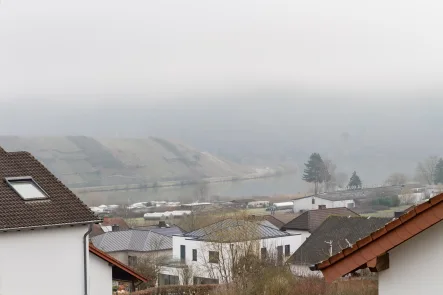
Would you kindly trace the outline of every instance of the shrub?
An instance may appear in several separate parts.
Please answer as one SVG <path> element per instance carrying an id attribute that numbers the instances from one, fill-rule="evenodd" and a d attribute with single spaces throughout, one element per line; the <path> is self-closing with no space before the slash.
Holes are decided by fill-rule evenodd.
<path id="1" fill-rule="evenodd" d="M 155 288 L 151 288 L 133 293 L 130 294 L 137 295 L 173 295 L 177 294 L 184 295 L 207 295 L 213 290 L 220 287 L 220 285 L 185 285 L 183 286 L 176 285 L 172 286 L 164 286 Z"/>

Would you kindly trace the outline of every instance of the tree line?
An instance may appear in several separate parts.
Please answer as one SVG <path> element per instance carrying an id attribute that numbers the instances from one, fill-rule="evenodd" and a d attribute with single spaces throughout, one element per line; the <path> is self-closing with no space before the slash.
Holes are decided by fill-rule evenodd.
<path id="1" fill-rule="evenodd" d="M 305 163 L 305 167 L 302 179 L 303 180 L 309 183 L 314 183 L 314 192 L 316 196 L 319 191 L 319 186 L 324 183 L 324 190 L 329 191 L 336 188 L 334 187 L 344 188 L 344 184 L 346 180 L 347 176 L 342 172 L 336 174 L 336 165 L 330 160 L 323 160 L 319 153 L 312 153 L 309 158 L 307 163 Z M 362 182 L 356 171 L 354 171 L 348 183 L 347 188 L 350 189 L 362 189 Z"/>

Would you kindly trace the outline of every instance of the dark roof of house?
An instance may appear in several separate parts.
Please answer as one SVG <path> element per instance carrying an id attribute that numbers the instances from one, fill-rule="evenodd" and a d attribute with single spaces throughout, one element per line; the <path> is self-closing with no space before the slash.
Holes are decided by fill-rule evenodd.
<path id="1" fill-rule="evenodd" d="M 370 233 L 382 227 L 392 219 L 388 218 L 351 217 L 337 216 L 329 216 L 311 235 L 297 250 L 290 258 L 287 262 L 294 264 L 302 264 L 311 265 L 328 258 L 329 256 L 330 247 L 327 242 L 332 241 L 332 255 L 333 255 L 364 237 Z"/>
<path id="2" fill-rule="evenodd" d="M 443 193 L 416 206 L 399 217 L 386 224 L 382 227 L 365 235 L 358 240 L 351 246 L 344 249 L 331 257 L 325 257 L 322 262 L 316 264 L 312 269 L 321 270 L 326 280 L 330 282 L 357 269 L 368 267 L 376 268 L 378 261 L 378 257 L 382 257 L 386 253 L 397 246 L 443 220 Z"/>
<path id="3" fill-rule="evenodd" d="M 221 242 L 230 242 L 263 239 L 290 236 L 289 234 L 279 230 L 270 224 L 266 225 L 267 223 L 233 219 L 227 219 L 183 235 L 186 237 L 193 238 L 199 240 Z"/>
<path id="4" fill-rule="evenodd" d="M 327 219 L 328 217 L 333 215 L 336 216 L 358 216 L 360 215 L 347 208 L 341 207 L 342 208 L 337 208 L 321 209 L 306 211 L 283 226 L 282 225 L 282 230 L 302 230 L 312 232 L 321 225 L 323 221 Z"/>
<path id="5" fill-rule="evenodd" d="M 83 202 L 28 152 L 7 152 L 0 147 L 0 231 L 14 230 L 65 225 L 95 223 L 101 221 Z M 34 181 L 49 197 L 45 199 L 35 200 L 25 200 L 7 183 L 6 179 L 12 177 L 31 177 Z"/>
<path id="6" fill-rule="evenodd" d="M 279 229 L 281 229 L 281 228 L 284 224 L 284 222 L 283 222 L 274 216 L 272 215 L 265 215 L 264 218 L 266 220 L 275 226 Z"/>
<path id="7" fill-rule="evenodd" d="M 132 269 L 128 266 L 119 261 L 108 254 L 95 247 L 93 244 L 89 244 L 89 252 L 106 261 L 107 262 L 113 267 L 113 280 L 119 280 L 121 275 L 118 275 L 122 272 L 123 272 L 128 275 L 124 276 L 123 276 L 126 280 L 128 276 L 134 278 L 143 282 L 147 282 L 149 280 L 143 276 Z M 119 272 L 115 271 L 114 272 L 114 268 L 119 270 Z"/>
<path id="8" fill-rule="evenodd" d="M 171 231 L 175 231 L 178 235 L 183 233 L 179 228 L 175 227 L 173 228 L 159 228 L 156 230 L 139 230 L 133 229 L 121 231 L 108 232 L 91 238 L 92 243 L 98 248 L 106 252 L 134 251 L 141 252 L 146 252 L 164 250 L 172 249 L 172 235 L 169 235 Z M 167 230 L 166 234 L 161 234 L 162 230 Z"/>
<path id="9" fill-rule="evenodd" d="M 109 226 L 118 225 L 120 231 L 121 230 L 127 230 L 130 228 L 122 217 L 114 217 L 112 218 L 108 217 L 104 217 L 102 223 L 98 224 L 94 224 L 93 227 L 90 237 L 96 236 L 104 233 L 102 226 Z"/>

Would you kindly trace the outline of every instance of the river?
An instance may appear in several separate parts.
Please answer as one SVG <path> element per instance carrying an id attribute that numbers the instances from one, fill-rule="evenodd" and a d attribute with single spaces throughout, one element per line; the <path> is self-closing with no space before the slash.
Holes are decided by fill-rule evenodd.
<path id="1" fill-rule="evenodd" d="M 247 198 L 255 196 L 267 196 L 285 194 L 292 194 L 303 193 L 307 191 L 308 185 L 300 179 L 299 174 L 290 174 L 276 177 L 230 182 L 210 183 L 205 185 L 204 193 L 210 201 L 211 196 L 220 196 L 216 199 L 225 200 L 236 198 Z M 95 206 L 103 204 L 129 204 L 138 202 L 158 200 L 187 202 L 197 200 L 202 187 L 195 185 L 186 185 L 188 186 L 166 187 L 152 188 L 140 190 L 127 190 L 113 191 L 76 193 L 85 203 L 91 206 Z"/>

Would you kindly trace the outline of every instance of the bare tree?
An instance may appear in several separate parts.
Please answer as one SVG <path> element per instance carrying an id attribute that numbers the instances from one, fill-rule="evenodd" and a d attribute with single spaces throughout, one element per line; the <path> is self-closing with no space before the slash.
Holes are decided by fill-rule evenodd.
<path id="1" fill-rule="evenodd" d="M 388 185 L 401 185 L 405 184 L 408 180 L 408 178 L 405 174 L 397 172 L 395 173 L 393 173 L 386 179 L 385 184 Z"/>
<path id="2" fill-rule="evenodd" d="M 342 172 L 338 172 L 336 175 L 336 182 L 338 187 L 340 188 L 344 188 L 346 186 L 348 179 L 348 177 L 346 173 Z"/>
<path id="3" fill-rule="evenodd" d="M 431 156 L 427 158 L 422 162 L 419 162 L 416 169 L 417 179 L 421 182 L 425 183 L 429 185 L 433 184 L 434 180 L 435 172 L 435 168 L 438 162 L 439 158 L 436 156 Z"/>
<path id="4" fill-rule="evenodd" d="M 324 190 L 327 192 L 334 190 L 337 185 L 336 174 L 336 170 L 337 166 L 330 159 L 326 159 L 322 162 L 324 162 L 324 169 L 325 169 L 323 178 L 324 180 Z"/>

